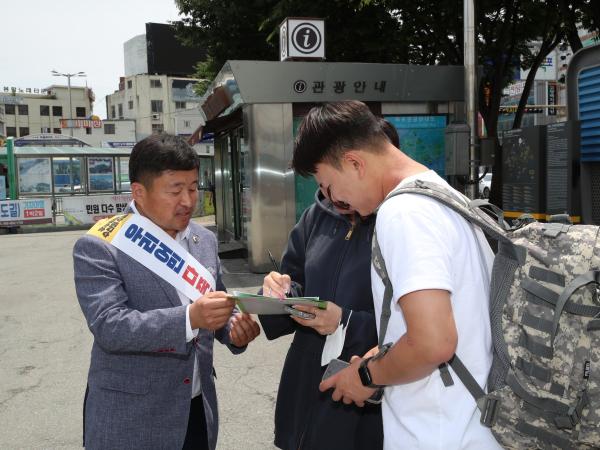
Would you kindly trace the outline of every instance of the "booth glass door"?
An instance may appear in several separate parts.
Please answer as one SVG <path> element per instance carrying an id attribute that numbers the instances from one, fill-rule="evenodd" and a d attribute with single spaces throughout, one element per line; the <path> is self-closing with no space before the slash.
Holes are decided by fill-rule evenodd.
<path id="1" fill-rule="evenodd" d="M 240 174 L 241 164 L 240 157 L 241 129 L 237 129 L 231 131 L 227 139 L 227 144 L 226 153 L 223 159 L 223 209 L 224 229 L 229 236 L 236 240 L 240 240 L 242 227 L 241 226 L 241 191 Z"/>

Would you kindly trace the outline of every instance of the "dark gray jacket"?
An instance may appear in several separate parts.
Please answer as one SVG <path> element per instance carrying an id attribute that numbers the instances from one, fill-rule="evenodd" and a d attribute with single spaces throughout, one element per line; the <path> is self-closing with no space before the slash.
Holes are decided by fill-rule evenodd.
<path id="1" fill-rule="evenodd" d="M 352 311 L 341 359 L 348 361 L 354 355 L 362 355 L 377 344 L 377 333 L 373 307 L 370 278 L 371 239 L 375 220 L 374 215 L 364 220 L 359 219 L 351 233 L 351 223 L 347 217 L 336 212 L 328 200 L 324 200 L 318 190 L 315 203 L 306 210 L 292 231 L 281 264 L 281 271 L 291 276 L 295 295 L 316 296 L 333 302 L 343 308 L 342 322 L 346 324 Z M 322 394 L 318 388 L 324 370 L 321 366 L 321 354 L 326 338 L 310 328 L 300 326 L 286 316 L 260 316 L 260 320 L 268 340 L 296 332 L 285 361 L 278 392 L 275 416 L 275 445 L 286 450 L 311 449 L 378 449 L 383 447 L 383 435 L 380 407 L 369 406 L 362 408 L 331 401 L 331 391 Z"/>

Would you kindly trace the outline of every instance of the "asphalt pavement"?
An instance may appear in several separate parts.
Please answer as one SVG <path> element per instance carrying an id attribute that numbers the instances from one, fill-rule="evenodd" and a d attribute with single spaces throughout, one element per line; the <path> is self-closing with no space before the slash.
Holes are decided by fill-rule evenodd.
<path id="1" fill-rule="evenodd" d="M 0 235 L 0 449 L 69 449 L 82 448 L 82 409 L 92 338 L 78 304 L 74 288 L 71 252 L 74 243 L 85 231 L 63 231 L 47 233 Z M 215 347 L 215 362 L 220 419 L 218 449 L 272 449 L 274 406 L 281 368 L 291 339 L 286 337 L 270 342 L 261 334 L 243 354 L 235 356 L 219 343 Z M 244 260 L 223 260 L 225 274 L 224 279 L 228 289 L 256 292 L 263 276 L 249 273 Z"/>

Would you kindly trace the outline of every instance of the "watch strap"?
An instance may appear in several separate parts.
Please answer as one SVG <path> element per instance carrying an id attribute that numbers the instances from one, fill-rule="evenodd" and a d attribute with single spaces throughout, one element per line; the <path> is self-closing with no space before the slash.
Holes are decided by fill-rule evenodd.
<path id="1" fill-rule="evenodd" d="M 359 370 L 359 376 L 363 385 L 363 386 L 371 388 L 384 388 L 384 385 L 380 385 L 374 384 L 370 371 L 368 367 L 368 362 L 375 358 L 374 357 L 370 357 L 363 360 L 360 365 Z"/>

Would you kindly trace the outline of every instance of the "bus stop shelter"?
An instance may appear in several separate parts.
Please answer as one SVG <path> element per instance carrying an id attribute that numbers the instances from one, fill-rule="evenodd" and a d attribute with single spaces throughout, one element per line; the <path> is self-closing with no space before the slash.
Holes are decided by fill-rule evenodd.
<path id="1" fill-rule="evenodd" d="M 11 172 L 13 176 L 8 181 L 11 200 L 0 199 L 0 226 L 16 226 L 41 223 L 57 223 L 57 217 L 65 220 L 59 224 L 72 225 L 81 225 L 92 224 L 101 218 L 123 212 L 131 199 L 129 175 L 129 164 L 130 148 L 71 147 L 54 146 L 16 146 L 9 152 L 7 147 L 0 148 L 0 164 L 7 166 L 11 164 L 15 167 Z M 201 193 L 195 215 L 211 214 L 214 209 L 208 173 L 212 173 L 212 157 L 200 156 L 199 180 Z"/>

